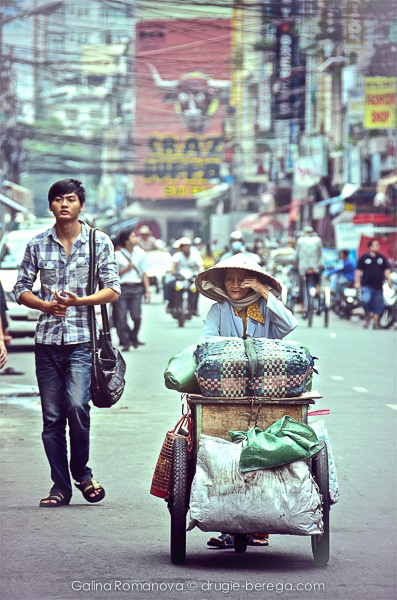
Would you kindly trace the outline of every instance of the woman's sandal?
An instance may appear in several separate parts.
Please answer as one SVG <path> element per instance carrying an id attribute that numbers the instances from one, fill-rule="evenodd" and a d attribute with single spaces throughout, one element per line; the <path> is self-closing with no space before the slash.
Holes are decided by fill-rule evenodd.
<path id="1" fill-rule="evenodd" d="M 75 483 L 75 485 L 81 492 L 86 501 L 91 503 L 95 503 L 101 501 L 105 496 L 105 489 L 94 479 L 92 478 L 80 483 Z M 97 490 L 100 490 L 99 493 L 94 496 L 89 496 Z"/>
<path id="2" fill-rule="evenodd" d="M 67 505 L 70 503 L 70 498 L 66 498 L 62 493 L 58 492 L 50 492 L 48 496 L 42 498 L 39 504 L 40 507 L 48 507 L 52 508 Z"/>
<path id="3" fill-rule="evenodd" d="M 212 537 L 207 543 L 208 546 L 219 548 L 234 548 L 234 542 L 233 537 L 229 534 L 221 534 L 220 536 L 216 537 Z"/>
<path id="4" fill-rule="evenodd" d="M 269 542 L 268 538 L 256 537 L 258 536 L 253 535 L 249 537 L 249 539 L 247 545 L 251 546 L 262 547 L 269 546 Z"/>

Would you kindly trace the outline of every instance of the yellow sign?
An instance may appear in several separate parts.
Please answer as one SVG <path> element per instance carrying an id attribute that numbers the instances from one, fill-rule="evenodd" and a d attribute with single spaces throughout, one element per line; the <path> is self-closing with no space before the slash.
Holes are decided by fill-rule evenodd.
<path id="1" fill-rule="evenodd" d="M 396 77 L 367 77 L 365 80 L 365 118 L 364 125 L 365 129 L 376 129 L 395 128 L 396 122 Z"/>

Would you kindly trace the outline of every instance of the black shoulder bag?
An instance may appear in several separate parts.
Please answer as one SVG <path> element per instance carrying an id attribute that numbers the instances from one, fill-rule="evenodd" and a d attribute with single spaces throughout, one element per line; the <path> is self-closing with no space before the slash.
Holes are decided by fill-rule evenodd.
<path id="1" fill-rule="evenodd" d="M 91 400 L 96 407 L 105 408 L 110 407 L 116 403 L 121 397 L 124 391 L 126 366 L 124 359 L 118 349 L 113 347 L 111 340 L 110 330 L 106 304 L 101 304 L 102 327 L 102 331 L 100 331 L 99 342 L 97 338 L 95 310 L 94 306 L 89 306 L 89 318 L 92 362 L 91 381 Z M 94 294 L 95 262 L 95 233 L 96 229 L 91 228 L 89 232 L 89 243 L 90 259 L 89 272 L 88 295 Z"/>

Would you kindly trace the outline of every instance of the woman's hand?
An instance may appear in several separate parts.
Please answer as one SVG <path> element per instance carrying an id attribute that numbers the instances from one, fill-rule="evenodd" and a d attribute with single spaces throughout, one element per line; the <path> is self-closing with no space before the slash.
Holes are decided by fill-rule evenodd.
<path id="1" fill-rule="evenodd" d="M 264 299 L 267 300 L 269 295 L 269 291 L 264 284 L 261 283 L 257 278 L 253 277 L 246 277 L 241 284 L 242 289 L 243 288 L 250 288 L 257 292 L 261 294 Z"/>

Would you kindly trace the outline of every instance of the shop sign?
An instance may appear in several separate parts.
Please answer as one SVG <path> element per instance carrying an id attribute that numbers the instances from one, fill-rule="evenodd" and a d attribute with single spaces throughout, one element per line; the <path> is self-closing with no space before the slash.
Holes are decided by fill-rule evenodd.
<path id="1" fill-rule="evenodd" d="M 365 129 L 378 129 L 395 128 L 396 124 L 396 77 L 367 77 L 365 80 L 365 118 L 364 125 Z"/>
<path id="2" fill-rule="evenodd" d="M 345 38 L 345 49 L 349 51 L 361 50 L 364 48 L 365 34 L 365 0 L 346 0 Z"/>

